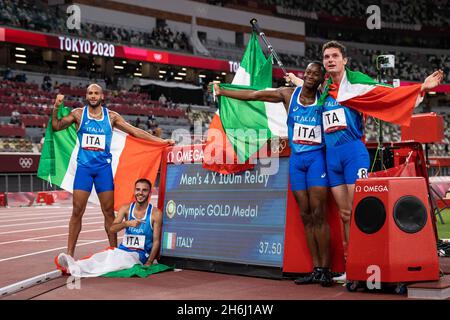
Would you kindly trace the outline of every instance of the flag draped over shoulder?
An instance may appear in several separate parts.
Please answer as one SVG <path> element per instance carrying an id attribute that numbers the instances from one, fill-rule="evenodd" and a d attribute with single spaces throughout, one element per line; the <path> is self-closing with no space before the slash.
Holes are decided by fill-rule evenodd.
<path id="1" fill-rule="evenodd" d="M 333 84 L 330 77 L 319 102 L 322 105 L 325 99 L 330 94 L 337 102 L 345 106 L 356 110 L 366 115 L 369 115 L 387 122 L 405 126 L 409 126 L 412 113 L 414 108 L 421 100 L 420 94 L 421 84 L 394 88 L 390 86 L 378 83 L 364 73 L 352 71 L 346 68 L 345 73 L 339 85 Z"/>
<path id="2" fill-rule="evenodd" d="M 135 138 L 114 128 L 111 143 L 112 165 L 114 181 L 114 209 L 117 210 L 123 205 L 129 203 L 133 200 L 134 184 L 137 179 L 142 178 L 146 178 L 154 183 L 156 179 L 161 160 L 162 154 L 166 145 L 156 142 L 147 141 Z M 73 183 L 77 166 L 77 157 L 79 146 L 77 139 L 76 129 L 74 124 L 63 130 L 56 132 L 53 131 L 50 118 L 47 128 L 39 165 L 38 170 L 38 177 L 60 187 L 65 190 L 73 193 Z M 60 105 L 58 112 L 58 118 L 68 115 L 71 109 Z M 99 203 L 94 187 L 89 200 L 93 202 Z"/>
<path id="3" fill-rule="evenodd" d="M 247 160 L 266 143 L 269 138 L 276 136 L 287 136 L 287 113 L 282 103 L 270 103 L 258 101 L 243 101 L 227 97 L 219 96 L 219 110 L 212 120 L 205 149 L 205 160 L 203 167 L 223 173 L 230 173 L 248 169 Z M 220 84 L 222 88 L 232 90 L 243 89 L 258 90 L 272 88 L 272 57 L 266 58 L 259 44 L 256 33 L 253 33 L 244 54 L 239 68 L 231 84 Z M 232 160 L 239 165 L 208 163 L 211 159 L 216 160 Z M 222 137 L 218 133 L 222 131 Z"/>

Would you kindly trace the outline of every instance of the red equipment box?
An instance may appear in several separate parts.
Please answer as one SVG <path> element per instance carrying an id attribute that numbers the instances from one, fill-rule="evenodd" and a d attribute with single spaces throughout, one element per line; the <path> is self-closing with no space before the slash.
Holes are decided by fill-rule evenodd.
<path id="1" fill-rule="evenodd" d="M 401 137 L 402 141 L 413 140 L 422 143 L 441 143 L 444 138 L 444 121 L 443 116 L 437 114 L 433 112 L 429 113 L 412 115 L 410 127 L 402 126 L 401 129 Z"/>
<path id="2" fill-rule="evenodd" d="M 433 229 L 432 215 L 429 207 L 426 180 L 422 177 L 390 177 L 386 178 L 378 178 L 360 179 L 356 180 L 352 219 L 351 221 L 347 265 L 347 279 L 354 281 L 368 281 L 370 267 L 377 266 L 380 271 L 380 283 L 398 283 L 422 281 L 431 281 L 439 279 L 439 267 L 438 256 L 436 252 L 436 241 Z"/>

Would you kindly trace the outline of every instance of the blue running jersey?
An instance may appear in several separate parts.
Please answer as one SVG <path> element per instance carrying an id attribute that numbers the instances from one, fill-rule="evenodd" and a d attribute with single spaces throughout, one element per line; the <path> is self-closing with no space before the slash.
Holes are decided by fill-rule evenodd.
<path id="1" fill-rule="evenodd" d="M 327 147 L 329 146 L 334 147 L 356 140 L 360 140 L 363 135 L 363 126 L 362 115 L 356 111 L 340 104 L 332 97 L 328 96 L 325 100 L 323 108 L 323 126 L 325 138 L 325 143 Z"/>
<path id="2" fill-rule="evenodd" d="M 78 166 L 82 166 L 94 168 L 103 166 L 107 164 L 111 164 L 112 157 L 110 150 L 112 135 L 112 130 L 108 110 L 106 107 L 102 107 L 102 118 L 97 120 L 89 116 L 88 107 L 84 106 L 80 125 L 77 132 L 77 137 L 79 145 L 79 149 L 77 157 Z"/>
<path id="3" fill-rule="evenodd" d="M 140 260 L 144 265 L 147 261 L 153 244 L 153 229 L 151 223 L 151 218 L 153 206 L 149 202 L 144 218 L 141 219 L 141 224 L 137 228 L 131 227 L 126 227 L 122 243 L 121 243 L 118 248 L 126 251 L 139 252 Z M 133 202 L 130 207 L 128 218 L 129 221 L 136 220 L 136 219 L 133 213 L 135 207 L 135 203 Z"/>
<path id="4" fill-rule="evenodd" d="M 287 121 L 289 143 L 293 153 L 299 153 L 316 150 L 320 149 L 324 147 L 322 124 L 322 106 L 318 106 L 317 103 L 320 97 L 319 91 L 317 92 L 315 104 L 304 107 L 300 102 L 300 94 L 302 90 L 302 87 L 297 87 L 294 91 L 291 97 Z"/>

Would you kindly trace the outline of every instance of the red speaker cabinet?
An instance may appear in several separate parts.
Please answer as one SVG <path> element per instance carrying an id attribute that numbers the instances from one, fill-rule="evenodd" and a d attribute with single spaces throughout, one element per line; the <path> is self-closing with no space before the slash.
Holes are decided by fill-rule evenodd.
<path id="1" fill-rule="evenodd" d="M 413 140 L 422 143 L 441 143 L 444 138 L 444 121 L 443 116 L 437 114 L 433 112 L 432 113 L 416 114 L 411 117 L 411 123 L 409 127 L 403 126 L 401 128 L 401 141 Z"/>
<path id="2" fill-rule="evenodd" d="M 348 281 L 366 281 L 375 274 L 374 270 L 379 270 L 379 282 L 386 283 L 396 283 L 439 280 L 439 266 L 436 243 L 428 201 L 426 181 L 421 177 L 398 177 L 393 178 L 380 178 L 358 179 L 356 183 L 351 222 L 346 270 Z"/>

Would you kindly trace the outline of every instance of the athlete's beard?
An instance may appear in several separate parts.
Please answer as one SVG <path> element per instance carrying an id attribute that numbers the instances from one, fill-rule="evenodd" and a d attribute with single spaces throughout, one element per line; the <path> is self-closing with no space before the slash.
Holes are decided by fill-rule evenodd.
<path id="1" fill-rule="evenodd" d="M 88 100 L 89 107 L 90 105 L 92 108 L 96 108 L 102 105 L 103 102 L 102 99 L 100 99 L 96 102 L 98 103 L 92 104 L 91 101 Z"/>
<path id="2" fill-rule="evenodd" d="M 144 205 L 144 204 L 148 203 L 148 198 L 150 197 L 146 196 L 148 197 L 145 197 L 143 201 L 139 201 L 136 196 L 135 199 L 136 203 L 140 205 Z"/>

